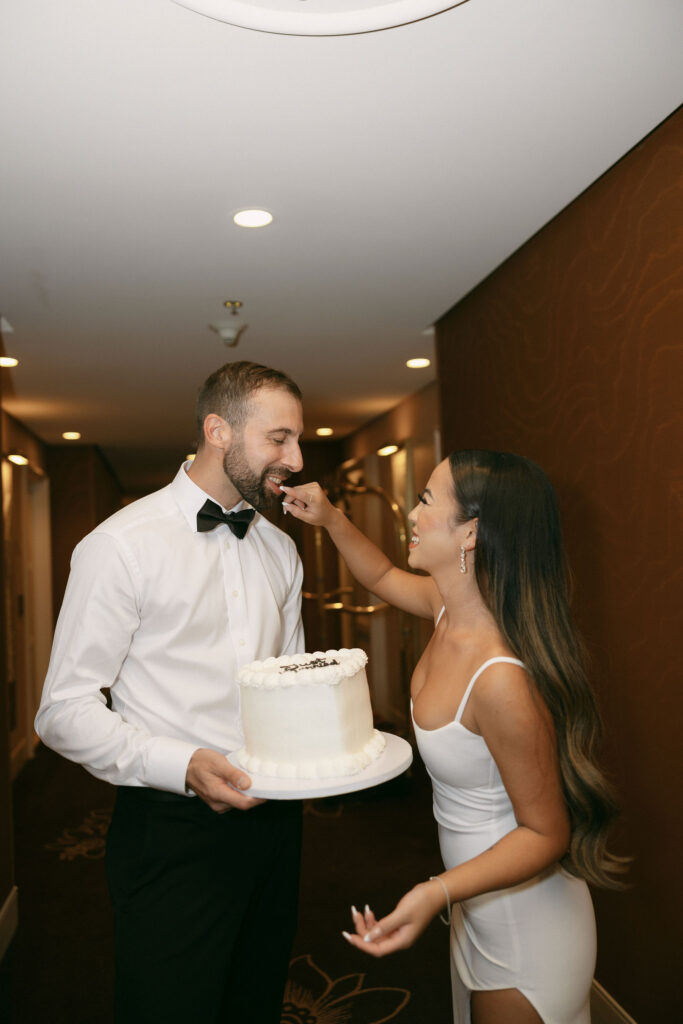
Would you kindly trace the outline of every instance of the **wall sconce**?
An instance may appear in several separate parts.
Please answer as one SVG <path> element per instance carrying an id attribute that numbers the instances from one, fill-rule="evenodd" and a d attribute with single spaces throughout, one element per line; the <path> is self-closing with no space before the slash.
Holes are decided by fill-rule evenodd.
<path id="1" fill-rule="evenodd" d="M 394 454 L 399 451 L 399 446 L 395 444 L 391 444 L 384 446 L 377 450 L 377 454 L 381 456 L 388 456 Z"/>

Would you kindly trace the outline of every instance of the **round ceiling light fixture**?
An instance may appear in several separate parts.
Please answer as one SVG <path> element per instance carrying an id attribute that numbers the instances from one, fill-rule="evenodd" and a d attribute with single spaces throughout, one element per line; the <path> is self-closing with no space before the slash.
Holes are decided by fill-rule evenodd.
<path id="1" fill-rule="evenodd" d="M 316 435 L 323 437 L 331 436 L 333 433 L 333 428 L 329 427 L 320 427 L 316 429 Z"/>
<path id="2" fill-rule="evenodd" d="M 198 13 L 237 27 L 278 34 L 304 36 L 329 36 L 358 34 L 378 31 L 403 25 L 428 18 L 468 2 L 469 0 L 385 0 L 173 0 L 178 4 Z"/>
<path id="3" fill-rule="evenodd" d="M 10 368 L 18 365 L 18 361 L 15 357 L 3 356 L 0 359 L 0 367 Z"/>
<path id="4" fill-rule="evenodd" d="M 233 220 L 236 225 L 247 228 L 258 228 L 267 226 L 273 221 L 273 217 L 271 213 L 267 211 L 259 209 L 246 209 L 235 212 Z"/>
<path id="5" fill-rule="evenodd" d="M 430 360 L 427 358 L 420 357 L 416 358 L 412 358 L 406 361 L 406 367 L 415 369 L 420 368 L 425 368 L 430 366 Z"/>
<path id="6" fill-rule="evenodd" d="M 64 431 L 61 436 L 65 440 L 81 440 L 81 433 L 77 431 Z"/>

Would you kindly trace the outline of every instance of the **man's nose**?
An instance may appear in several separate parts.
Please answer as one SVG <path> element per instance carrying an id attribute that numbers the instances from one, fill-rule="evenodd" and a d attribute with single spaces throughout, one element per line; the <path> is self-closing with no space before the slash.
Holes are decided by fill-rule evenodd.
<path id="1" fill-rule="evenodd" d="M 293 442 L 288 446 L 286 461 L 287 466 L 292 473 L 298 473 L 303 467 L 303 456 L 298 442 Z"/>

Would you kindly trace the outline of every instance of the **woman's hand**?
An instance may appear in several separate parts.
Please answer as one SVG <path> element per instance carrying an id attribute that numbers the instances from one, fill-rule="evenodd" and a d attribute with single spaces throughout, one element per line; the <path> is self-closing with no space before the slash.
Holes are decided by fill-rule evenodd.
<path id="1" fill-rule="evenodd" d="M 445 904 L 445 893 L 439 881 L 419 883 L 401 899 L 394 910 L 387 916 L 378 921 L 367 905 L 363 915 L 352 906 L 352 918 L 356 930 L 356 934 L 342 933 L 350 944 L 370 955 L 380 957 L 412 946 L 439 911 L 443 909 Z"/>
<path id="2" fill-rule="evenodd" d="M 283 509 L 301 520 L 311 524 L 326 527 L 338 513 L 334 506 L 328 500 L 325 493 L 317 482 L 291 487 L 281 484 L 281 489 L 285 496 L 283 502 Z"/>

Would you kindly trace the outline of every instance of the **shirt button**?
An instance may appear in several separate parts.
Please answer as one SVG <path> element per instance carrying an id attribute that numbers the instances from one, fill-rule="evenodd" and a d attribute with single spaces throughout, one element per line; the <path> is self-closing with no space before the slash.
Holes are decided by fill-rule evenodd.
<path id="1" fill-rule="evenodd" d="M 239 596 L 239 591 L 235 589 L 235 590 L 232 591 L 232 596 L 235 597 Z"/>
<path id="2" fill-rule="evenodd" d="M 239 641 L 239 645 L 240 647 L 244 647 L 246 645 L 246 641 L 243 639 Z"/>

